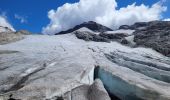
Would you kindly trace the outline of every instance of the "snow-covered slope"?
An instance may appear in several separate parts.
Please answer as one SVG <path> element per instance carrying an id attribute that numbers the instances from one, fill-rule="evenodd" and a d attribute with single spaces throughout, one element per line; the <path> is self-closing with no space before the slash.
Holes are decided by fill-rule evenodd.
<path id="1" fill-rule="evenodd" d="M 25 36 L 25 39 L 12 43 L 4 45 L 0 45 L 0 92 L 3 98 L 7 97 L 12 93 L 12 98 L 28 100 L 27 99 L 35 100 L 48 98 L 52 98 L 56 96 L 60 96 L 73 89 L 80 86 L 85 84 L 89 85 L 93 83 L 93 74 L 96 78 L 100 78 L 105 86 L 108 92 L 116 96 L 121 99 L 126 98 L 125 100 L 135 100 L 136 98 L 140 99 L 149 100 L 170 100 L 170 71 L 170 59 L 162 55 L 151 49 L 141 48 L 132 48 L 124 46 L 116 42 L 98 42 L 90 41 L 88 42 L 81 39 L 78 39 L 74 33 L 59 35 L 54 36 L 42 35 L 31 35 Z"/>

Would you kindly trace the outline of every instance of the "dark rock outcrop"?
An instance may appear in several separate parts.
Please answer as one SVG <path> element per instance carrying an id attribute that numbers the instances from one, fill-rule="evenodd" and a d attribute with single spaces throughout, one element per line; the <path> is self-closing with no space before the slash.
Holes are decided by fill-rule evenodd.
<path id="1" fill-rule="evenodd" d="M 119 42 L 123 44 L 128 44 L 128 42 L 125 38 L 125 37 L 129 36 L 123 33 L 111 34 L 105 33 L 101 33 L 97 34 L 85 31 L 84 32 L 78 31 L 77 31 L 74 33 L 78 39 L 81 39 L 87 41 L 103 42 L 105 42 L 115 41 Z"/>
<path id="2" fill-rule="evenodd" d="M 166 56 L 170 56 L 170 21 L 152 21 L 150 22 L 138 22 L 132 25 L 123 25 L 119 27 L 119 29 L 123 29 L 128 30 L 126 29 L 137 30 L 134 33 L 134 42 L 136 42 L 136 46 L 142 46 L 146 47 L 151 48 L 162 54 Z M 124 40 L 123 44 L 125 42 Z"/>
<path id="3" fill-rule="evenodd" d="M 85 27 L 93 31 L 98 32 L 112 31 L 113 30 L 107 27 L 92 21 L 88 21 L 90 22 L 85 22 L 79 25 L 78 25 L 71 29 L 65 31 L 61 31 L 61 32 L 55 34 L 58 35 L 65 34 L 73 32 L 81 28 Z"/>
<path id="4" fill-rule="evenodd" d="M 151 48 L 163 54 L 163 55 L 170 56 L 170 22 L 158 21 L 152 21 L 154 22 L 149 22 L 146 28 L 144 29 L 138 30 L 133 34 L 135 34 L 134 41 L 136 42 L 137 46 L 143 46 Z"/>

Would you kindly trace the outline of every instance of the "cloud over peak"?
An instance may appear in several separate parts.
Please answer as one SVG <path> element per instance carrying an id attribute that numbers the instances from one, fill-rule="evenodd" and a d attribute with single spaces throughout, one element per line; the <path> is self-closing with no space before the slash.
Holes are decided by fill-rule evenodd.
<path id="1" fill-rule="evenodd" d="M 50 22 L 47 26 L 42 29 L 42 32 L 45 34 L 54 34 L 60 31 L 69 29 L 70 28 L 74 27 L 74 26 L 84 22 L 91 21 L 95 21 L 106 26 L 111 28 L 114 29 L 118 28 L 119 26 L 125 24 L 129 25 L 135 23 L 135 22 L 146 21 L 158 20 L 161 19 L 161 13 L 165 11 L 166 11 L 166 7 L 162 6 L 162 3 L 160 2 L 156 3 L 151 6 L 147 6 L 143 4 L 142 4 L 138 6 L 134 3 L 125 7 L 121 8 L 117 10 L 117 2 L 114 0 L 80 0 L 79 2 L 71 4 L 69 3 L 67 3 L 60 7 L 55 10 L 51 10 L 48 12 L 48 16 L 50 20 Z"/>

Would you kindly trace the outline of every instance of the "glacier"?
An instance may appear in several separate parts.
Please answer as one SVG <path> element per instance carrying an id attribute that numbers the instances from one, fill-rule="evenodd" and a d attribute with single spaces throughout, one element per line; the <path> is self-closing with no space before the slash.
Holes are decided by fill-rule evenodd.
<path id="1" fill-rule="evenodd" d="M 3 98 L 2 100 L 8 100 L 11 94 L 12 98 L 26 100 L 36 100 L 49 99 L 53 100 L 61 96 L 69 98 L 65 100 L 77 100 L 75 99 L 69 99 L 70 93 L 74 95 L 70 98 L 75 98 L 77 97 L 76 93 L 80 93 L 80 95 L 84 96 L 85 100 L 95 100 L 94 98 L 88 99 L 89 95 L 84 95 L 84 93 L 87 94 L 90 90 L 94 93 L 92 88 L 94 84 L 98 84 L 94 79 L 101 80 L 100 84 L 102 93 L 106 94 L 106 100 L 109 100 L 106 89 L 108 93 L 123 100 L 170 100 L 170 71 L 170 62 L 169 58 L 149 48 L 140 47 L 134 48 L 121 44 L 115 41 L 105 42 L 85 41 L 76 37 L 75 32 L 71 32 L 73 33 L 52 36 L 48 35 L 24 35 L 24 38 L 21 40 L 6 44 L 0 46 L 0 99 Z M 98 34 L 98 32 L 93 32 L 87 28 L 83 28 L 77 31 L 89 32 L 92 34 Z M 129 31 L 123 30 L 126 33 L 132 35 L 133 30 Z M 104 90 L 101 84 L 103 84 L 106 90 Z M 114 33 L 115 34 L 123 31 L 122 30 Z M 133 41 L 131 36 L 129 41 Z"/>

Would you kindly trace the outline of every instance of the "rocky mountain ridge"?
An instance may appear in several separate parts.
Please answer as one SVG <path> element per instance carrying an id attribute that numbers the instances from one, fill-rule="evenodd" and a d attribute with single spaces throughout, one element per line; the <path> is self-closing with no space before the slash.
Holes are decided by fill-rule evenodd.
<path id="1" fill-rule="evenodd" d="M 109 28 L 100 24 L 93 21 L 88 21 L 90 22 L 85 22 L 79 25 L 77 25 L 71 29 L 65 30 L 67 31 L 62 31 L 58 33 L 55 34 L 58 35 L 70 33 L 75 31 L 81 28 L 85 27 L 93 31 L 98 32 L 112 31 L 113 30 Z"/>

